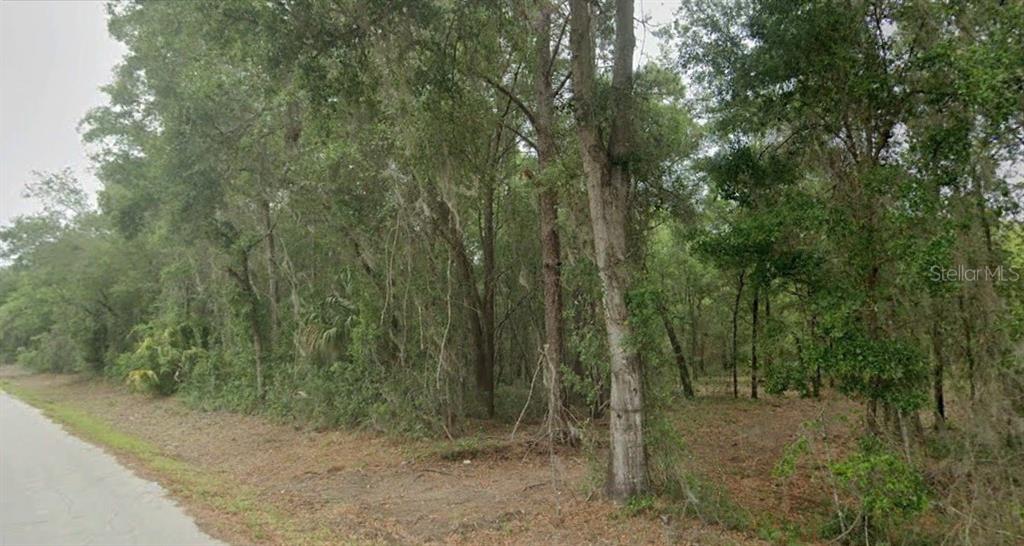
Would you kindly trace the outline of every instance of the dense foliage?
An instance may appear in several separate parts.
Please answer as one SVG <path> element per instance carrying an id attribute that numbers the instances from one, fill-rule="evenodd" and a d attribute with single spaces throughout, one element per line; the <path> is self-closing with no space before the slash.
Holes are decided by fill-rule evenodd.
<path id="1" fill-rule="evenodd" d="M 95 208 L 68 172 L 41 175 L 27 190 L 44 208 L 0 229 L 0 358 L 40 370 L 104 372 L 147 392 L 180 394 L 202 406 L 265 411 L 330 425 L 357 425 L 410 433 L 457 435 L 471 416 L 516 421 L 524 407 L 534 419 L 547 415 L 555 440 L 575 441 L 581 421 L 605 416 L 614 400 L 614 355 L 637 353 L 650 413 L 664 412 L 683 397 L 700 396 L 696 378 L 723 378 L 732 394 L 824 396 L 828 386 L 866 403 L 865 431 L 896 446 L 894 452 L 872 440 L 860 454 L 834 467 L 842 483 L 860 499 L 855 516 L 887 527 L 926 508 L 925 488 L 909 463 L 911 444 L 926 444 L 927 427 L 968 431 L 954 442 L 1013 460 L 1024 446 L 1024 238 L 1020 160 L 1024 147 L 1024 4 L 1017 2 L 686 0 L 662 38 L 671 46 L 659 62 L 639 66 L 627 81 L 606 62 L 622 52 L 624 25 L 613 16 L 632 2 L 446 2 L 284 1 L 117 2 L 110 6 L 110 32 L 129 48 L 106 92 L 110 100 L 82 121 L 103 187 Z M 1020 459 L 1015 470 L 968 471 L 975 496 L 950 497 L 949 506 L 985 523 L 969 533 L 1022 533 Z M 622 171 L 625 253 L 607 262 L 594 206 L 594 134 L 607 142 L 606 174 Z M 619 281 L 627 284 L 629 338 L 621 349 L 605 310 Z M 594 82 L 580 76 L 579 37 L 581 20 L 594 29 L 597 57 Z M 983 514 L 976 485 L 1001 482 L 1005 505 Z"/>

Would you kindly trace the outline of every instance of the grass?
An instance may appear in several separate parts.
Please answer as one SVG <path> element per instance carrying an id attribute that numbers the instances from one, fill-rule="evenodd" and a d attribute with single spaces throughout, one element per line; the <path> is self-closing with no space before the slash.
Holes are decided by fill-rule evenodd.
<path id="1" fill-rule="evenodd" d="M 509 448 L 509 442 L 501 438 L 493 438 L 480 435 L 475 435 L 458 438 L 454 440 L 447 440 L 435 442 L 424 452 L 427 457 L 434 457 L 449 461 L 459 462 L 502 452 Z"/>
<path id="2" fill-rule="evenodd" d="M 157 447 L 139 438 L 123 433 L 109 424 L 67 404 L 52 399 L 44 393 L 25 388 L 0 379 L 0 389 L 41 410 L 47 417 L 61 424 L 78 437 L 105 448 L 120 458 L 124 458 L 157 475 L 159 482 L 175 496 L 194 506 L 228 516 L 240 529 L 247 543 L 299 544 L 304 545 L 335 544 L 347 540 L 326 529 L 300 532 L 294 529 L 292 523 L 286 515 L 259 499 L 254 491 L 162 453 Z"/>

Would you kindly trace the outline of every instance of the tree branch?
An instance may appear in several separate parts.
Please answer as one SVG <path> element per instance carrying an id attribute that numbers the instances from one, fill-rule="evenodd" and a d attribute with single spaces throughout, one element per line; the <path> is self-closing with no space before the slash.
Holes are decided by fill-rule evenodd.
<path id="1" fill-rule="evenodd" d="M 527 118 L 532 126 L 536 126 L 536 120 L 533 112 L 523 101 L 510 90 L 505 87 L 499 82 L 487 76 L 482 76 L 482 79 L 490 85 L 496 90 L 508 97 Z"/>

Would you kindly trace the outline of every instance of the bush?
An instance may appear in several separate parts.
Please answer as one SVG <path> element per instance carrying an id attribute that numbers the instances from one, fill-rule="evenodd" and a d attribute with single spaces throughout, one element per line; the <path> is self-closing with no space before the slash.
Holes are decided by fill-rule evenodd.
<path id="1" fill-rule="evenodd" d="M 177 390 L 184 395 L 187 402 L 194 406 L 207 410 L 224 409 L 233 411 L 250 412 L 259 408 L 260 401 L 255 384 L 255 358 L 250 348 L 243 346 L 228 349 L 220 348 L 208 351 L 204 358 L 196 359 L 187 372 L 181 374 L 182 380 Z"/>
<path id="2" fill-rule="evenodd" d="M 135 330 L 142 335 L 134 351 L 125 353 L 117 357 L 113 373 L 124 378 L 127 384 L 135 390 L 165 395 L 175 392 L 189 370 L 208 358 L 207 352 L 202 348 L 185 346 L 180 327 L 159 328 L 152 325 L 143 325 Z"/>
<path id="3" fill-rule="evenodd" d="M 763 379 L 763 384 L 765 391 L 771 394 L 781 394 L 787 391 L 797 391 L 801 397 L 810 397 L 813 393 L 813 385 L 815 371 L 813 362 L 802 362 L 796 359 L 782 359 L 766 369 Z"/>
<path id="4" fill-rule="evenodd" d="M 85 364 L 81 351 L 71 336 L 64 332 L 55 330 L 51 330 L 45 333 L 33 336 L 31 348 L 20 348 L 17 353 L 17 364 L 33 370 L 57 373 L 75 371 L 83 369 Z"/>
<path id="5" fill-rule="evenodd" d="M 875 438 L 867 438 L 861 442 L 859 450 L 847 458 L 832 464 L 830 468 L 849 501 L 840 509 L 839 518 L 840 529 L 844 535 L 854 529 L 860 531 L 852 533 L 860 538 L 866 536 L 884 540 L 894 530 L 925 510 L 928 505 L 927 490 L 921 475 L 912 465 L 890 450 Z"/>

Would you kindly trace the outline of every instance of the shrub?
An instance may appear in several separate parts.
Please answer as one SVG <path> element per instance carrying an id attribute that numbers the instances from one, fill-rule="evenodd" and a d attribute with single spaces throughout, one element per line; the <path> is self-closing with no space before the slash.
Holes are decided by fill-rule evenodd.
<path id="1" fill-rule="evenodd" d="M 183 341 L 180 327 L 159 328 L 149 324 L 136 328 L 136 332 L 141 334 L 141 338 L 133 351 L 125 353 L 117 357 L 113 373 L 124 378 L 126 383 L 135 390 L 167 395 L 175 392 L 189 370 L 196 366 L 199 362 L 207 360 L 208 356 L 204 349 L 196 347 L 186 347 Z"/>
<path id="2" fill-rule="evenodd" d="M 814 362 L 802 362 L 796 359 L 782 359 L 766 369 L 763 379 L 763 384 L 765 391 L 771 394 L 781 394 L 787 391 L 797 391 L 801 397 L 809 397 L 813 394 L 814 368 Z"/>
<path id="3" fill-rule="evenodd" d="M 841 530 L 844 535 L 854 529 L 860 530 L 856 535 L 884 539 L 895 529 L 926 509 L 928 502 L 927 490 L 921 475 L 912 465 L 890 450 L 875 438 L 865 438 L 857 451 L 845 459 L 832 464 L 830 468 L 849 500 L 848 504 L 840 509 L 839 517 Z"/>
<path id="4" fill-rule="evenodd" d="M 17 355 L 17 363 L 29 369 L 56 373 L 74 371 L 83 369 L 85 364 L 81 352 L 72 337 L 63 331 L 51 330 L 45 333 L 34 336 L 30 348 L 19 348 Z"/>

